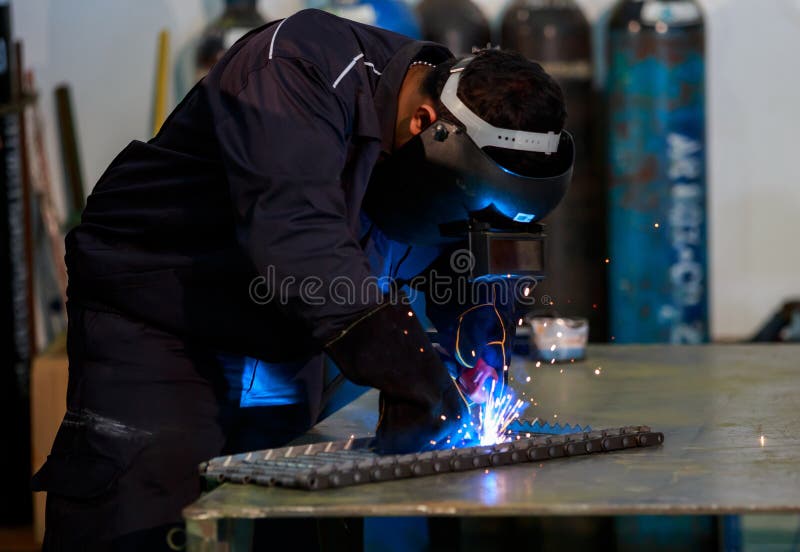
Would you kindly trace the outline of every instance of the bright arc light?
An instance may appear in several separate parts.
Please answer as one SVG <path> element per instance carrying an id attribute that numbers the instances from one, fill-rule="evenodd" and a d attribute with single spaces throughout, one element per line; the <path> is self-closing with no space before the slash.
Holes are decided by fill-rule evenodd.
<path id="1" fill-rule="evenodd" d="M 496 393 L 497 381 L 493 379 L 488 400 L 480 407 L 478 434 L 479 444 L 485 446 L 504 442 L 508 439 L 505 433 L 509 425 L 522 414 L 527 405 L 524 401 L 516 399 L 512 393 Z"/>

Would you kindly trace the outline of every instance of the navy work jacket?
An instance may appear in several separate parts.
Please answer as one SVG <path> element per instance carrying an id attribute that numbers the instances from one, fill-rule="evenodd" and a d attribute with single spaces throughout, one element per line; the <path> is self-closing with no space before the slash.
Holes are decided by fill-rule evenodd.
<path id="1" fill-rule="evenodd" d="M 412 273 L 432 260 L 431 251 L 417 251 L 416 270 L 406 247 L 398 258 L 392 245 L 365 226 L 360 207 L 374 166 L 381 156 L 392 151 L 399 90 L 411 62 L 416 59 L 438 63 L 452 56 L 446 48 L 346 20 L 318 10 L 305 10 L 254 31 L 242 38 L 174 110 L 156 137 L 146 143 L 133 140 L 105 171 L 88 199 L 81 223 L 68 236 L 69 301 L 76 304 L 119 312 L 218 350 L 280 363 L 319 352 L 324 344 L 374 303 L 356 295 L 352 301 L 331 301 L 326 287 L 333 278 L 344 278 L 357 284 L 374 275 L 399 276 L 401 260 Z M 324 280 L 313 301 L 303 299 L 299 283 L 308 277 Z M 270 286 L 276 287 L 282 294 L 269 302 L 261 300 Z"/>

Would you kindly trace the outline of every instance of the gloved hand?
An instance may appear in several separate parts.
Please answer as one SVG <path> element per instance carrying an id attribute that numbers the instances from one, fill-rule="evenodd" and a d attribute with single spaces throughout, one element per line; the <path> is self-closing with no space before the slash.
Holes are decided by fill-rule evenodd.
<path id="1" fill-rule="evenodd" d="M 375 449 L 385 453 L 407 453 L 435 447 L 459 428 L 459 420 L 469 418 L 469 408 L 410 307 L 387 303 L 364 315 L 326 345 L 325 350 L 347 378 L 357 384 L 371 386 L 380 389 L 380 416 L 376 430 Z"/>
<path id="2" fill-rule="evenodd" d="M 479 404 L 485 403 L 488 399 L 492 390 L 492 386 L 498 387 L 500 378 L 499 374 L 504 373 L 502 369 L 499 370 L 485 362 L 483 358 L 479 358 L 473 367 L 464 367 L 460 370 L 460 374 L 456 380 L 459 387 L 466 397 L 474 403 Z"/>
<path id="3" fill-rule="evenodd" d="M 510 316 L 504 316 L 501 310 L 496 307 L 494 303 L 485 303 L 473 307 L 460 314 L 451 328 L 452 335 L 448 336 L 454 362 L 450 362 L 451 372 L 465 395 L 474 403 L 481 404 L 487 401 L 494 381 L 496 392 L 501 392 L 507 382 L 508 368 L 511 358 L 511 349 L 515 328 Z"/>

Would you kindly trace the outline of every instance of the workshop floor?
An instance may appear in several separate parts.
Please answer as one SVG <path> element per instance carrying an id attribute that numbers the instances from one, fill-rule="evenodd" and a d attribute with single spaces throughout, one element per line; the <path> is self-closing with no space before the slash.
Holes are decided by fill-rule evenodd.
<path id="1" fill-rule="evenodd" d="M 40 546 L 35 542 L 32 527 L 28 526 L 26 527 L 15 527 L 11 528 L 5 527 L 0 527 L 0 552 L 39 552 Z"/>

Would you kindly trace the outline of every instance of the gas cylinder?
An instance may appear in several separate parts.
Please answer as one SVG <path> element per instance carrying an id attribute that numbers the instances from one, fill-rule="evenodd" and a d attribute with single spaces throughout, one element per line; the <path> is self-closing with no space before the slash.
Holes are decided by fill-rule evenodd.
<path id="1" fill-rule="evenodd" d="M 696 0 L 620 0 L 611 14 L 609 33 L 608 101 L 609 225 L 609 285 L 611 333 L 617 343 L 643 342 L 700 343 L 708 340 L 708 277 L 707 268 L 704 22 Z"/>
<path id="2" fill-rule="evenodd" d="M 491 41 L 490 27 L 485 16 L 479 7 L 469 0 L 422 0 L 417 6 L 417 14 L 420 22 L 423 39 L 440 43 L 448 47 L 453 54 L 460 57 L 471 54 L 472 48 L 485 48 Z"/>
<path id="3" fill-rule="evenodd" d="M 262 25 L 266 22 L 257 9 L 257 0 L 225 0 L 225 7 L 223 13 L 208 25 L 200 38 L 196 54 L 196 80 L 202 78 L 210 69 L 238 39 L 251 30 Z"/>
<path id="4" fill-rule="evenodd" d="M 344 18 L 369 25 L 375 26 L 402 34 L 415 39 L 420 39 L 420 29 L 413 11 L 403 0 L 311 0 L 307 6 L 325 10 Z"/>
<path id="5" fill-rule="evenodd" d="M 542 221 L 546 224 L 546 278 L 536 289 L 536 296 L 545 303 L 544 308 L 560 316 L 589 319 L 590 338 L 594 341 L 607 340 L 607 303 L 606 280 L 605 192 L 593 145 L 593 107 L 591 31 L 588 21 L 574 0 L 514 0 L 508 7 L 502 17 L 500 46 L 515 51 L 542 64 L 545 70 L 556 79 L 564 92 L 568 117 L 565 128 L 573 134 L 576 146 L 576 161 L 572 183 L 560 205 Z"/>

